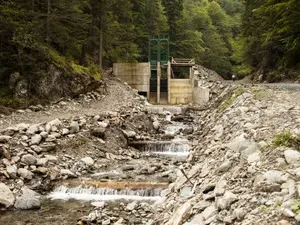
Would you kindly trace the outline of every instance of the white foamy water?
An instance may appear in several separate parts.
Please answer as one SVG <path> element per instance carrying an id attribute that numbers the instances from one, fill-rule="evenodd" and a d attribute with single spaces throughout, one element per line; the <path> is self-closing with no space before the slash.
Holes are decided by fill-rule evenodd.
<path id="1" fill-rule="evenodd" d="M 153 154 L 161 155 L 172 156 L 178 156 L 187 157 L 189 154 L 189 152 L 153 152 Z"/>
<path id="2" fill-rule="evenodd" d="M 53 200 L 69 200 L 71 199 L 83 201 L 103 201 L 122 200 L 120 199 L 129 200 L 134 200 L 138 201 L 147 200 L 156 201 L 161 199 L 161 195 L 162 189 L 158 189 L 150 190 L 152 189 L 142 190 L 130 190 L 128 189 L 118 190 L 102 188 L 89 187 L 85 187 L 77 186 L 79 187 L 70 188 L 63 186 L 57 188 L 47 196 Z"/>
<path id="3" fill-rule="evenodd" d="M 175 142 L 174 143 L 170 143 L 166 144 L 157 143 L 149 144 L 145 145 L 143 150 L 150 153 L 155 154 L 161 155 L 172 156 L 185 157 L 189 155 L 190 146 L 187 144 L 183 144 Z"/>

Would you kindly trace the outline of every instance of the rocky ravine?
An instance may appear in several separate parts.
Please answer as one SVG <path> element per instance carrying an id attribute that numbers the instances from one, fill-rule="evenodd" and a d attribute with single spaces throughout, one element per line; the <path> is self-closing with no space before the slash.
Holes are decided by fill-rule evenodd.
<path id="1" fill-rule="evenodd" d="M 299 202 L 300 194 L 300 154 L 299 150 L 300 140 L 300 107 L 298 103 L 300 98 L 300 93 L 262 88 L 244 88 L 238 87 L 231 96 L 216 108 L 203 111 L 193 114 L 197 120 L 198 131 L 194 134 L 198 136 L 198 144 L 193 150 L 183 168 L 189 179 L 182 175 L 170 186 L 162 202 L 156 203 L 157 211 L 156 218 L 152 224 L 179 225 L 231 224 L 250 225 L 276 224 L 281 225 L 300 224 L 300 206 Z"/>

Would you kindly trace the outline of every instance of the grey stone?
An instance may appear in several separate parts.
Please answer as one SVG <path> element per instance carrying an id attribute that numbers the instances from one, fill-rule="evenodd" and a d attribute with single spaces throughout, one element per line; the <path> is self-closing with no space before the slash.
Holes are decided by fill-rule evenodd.
<path id="1" fill-rule="evenodd" d="M 232 161 L 228 160 L 227 160 L 223 163 L 222 163 L 218 169 L 219 172 L 227 172 L 232 166 Z"/>
<path id="2" fill-rule="evenodd" d="M 56 156 L 50 155 L 45 155 L 45 159 L 46 157 L 49 162 L 57 163 L 58 160 Z"/>
<path id="3" fill-rule="evenodd" d="M 224 195 L 221 199 L 218 199 L 217 203 L 217 207 L 223 210 L 228 209 L 231 205 L 232 204 L 239 199 L 238 198 L 236 195 L 229 191 L 226 191 Z"/>
<path id="4" fill-rule="evenodd" d="M 92 130 L 91 131 L 91 135 L 92 135 L 99 138 L 104 138 L 105 136 L 105 128 L 101 127 L 97 128 L 96 128 Z"/>
<path id="5" fill-rule="evenodd" d="M 56 137 L 53 135 L 48 135 L 48 137 L 44 140 L 47 142 L 52 142 L 56 140 Z"/>
<path id="6" fill-rule="evenodd" d="M 32 145 L 31 148 L 31 149 L 37 153 L 41 153 L 43 150 L 40 146 L 36 145 Z"/>
<path id="7" fill-rule="evenodd" d="M 45 138 L 44 139 L 48 137 L 49 133 L 48 135 L 48 132 L 44 132 L 46 131 L 42 132 L 39 134 L 43 137 L 41 138 Z"/>
<path id="8" fill-rule="evenodd" d="M 260 145 L 256 143 L 251 143 L 246 149 L 241 151 L 241 158 L 242 156 L 245 160 L 246 159 L 251 155 L 257 152 L 260 152 Z"/>
<path id="9" fill-rule="evenodd" d="M 183 198 L 187 198 L 192 196 L 193 195 L 192 188 L 193 187 L 183 187 L 180 192 L 180 196 Z"/>
<path id="10" fill-rule="evenodd" d="M 105 122 L 98 122 L 98 124 L 100 127 L 107 128 L 109 125 L 109 123 Z"/>
<path id="11" fill-rule="evenodd" d="M 55 119 L 51 121 L 46 124 L 46 131 L 49 132 L 52 128 L 54 126 L 58 128 L 62 127 L 63 126 L 62 122 L 58 119 Z"/>
<path id="12" fill-rule="evenodd" d="M 254 163 L 260 162 L 260 154 L 261 156 L 260 152 L 256 152 L 248 156 L 247 160 L 249 164 Z"/>
<path id="13" fill-rule="evenodd" d="M 15 200 L 15 198 L 12 192 L 6 184 L 2 183 L 0 183 L 0 205 L 4 205 L 7 208 L 13 205 Z"/>
<path id="14" fill-rule="evenodd" d="M 246 149 L 248 148 L 251 143 L 251 142 L 246 139 L 245 140 L 244 134 L 243 134 L 239 136 L 234 139 L 229 143 L 227 145 L 228 148 L 236 152 L 241 152 Z"/>
<path id="15" fill-rule="evenodd" d="M 33 177 L 33 173 L 28 170 L 24 168 L 19 168 L 17 172 L 18 172 L 18 175 L 25 179 L 31 180 Z"/>
<path id="16" fill-rule="evenodd" d="M 42 136 L 38 134 L 35 134 L 35 135 L 31 137 L 31 145 L 36 145 L 40 144 L 40 143 L 42 140 Z"/>
<path id="17" fill-rule="evenodd" d="M 17 166 L 15 165 L 9 165 L 6 167 L 7 173 L 8 173 L 10 177 L 15 178 L 16 178 L 17 174 Z"/>
<path id="18" fill-rule="evenodd" d="M 47 166 L 49 160 L 47 159 L 49 158 L 39 158 L 41 159 L 37 159 L 37 161 L 36 165 L 41 166 Z"/>
<path id="19" fill-rule="evenodd" d="M 215 196 L 222 196 L 225 192 L 225 188 L 227 184 L 227 181 L 225 180 L 221 180 L 216 184 L 215 191 L 214 189 Z"/>
<path id="20" fill-rule="evenodd" d="M 160 125 L 159 121 L 154 121 L 153 123 L 153 127 L 155 130 L 159 130 L 160 126 Z"/>
<path id="21" fill-rule="evenodd" d="M 27 155 L 23 155 L 21 159 L 21 163 L 22 162 L 27 165 L 35 165 L 37 160 L 36 157 L 30 154 L 25 154 Z"/>
<path id="22" fill-rule="evenodd" d="M 78 122 L 74 121 L 72 121 L 69 128 L 70 132 L 71 133 L 75 133 L 79 132 L 80 128 Z"/>
<path id="23" fill-rule="evenodd" d="M 109 219 L 105 220 L 102 222 L 102 225 L 109 225 L 111 222 L 111 220 Z"/>
<path id="24" fill-rule="evenodd" d="M 69 134 L 70 133 L 69 129 L 65 128 L 63 128 L 62 131 L 62 135 L 64 135 L 64 136 Z"/>
<path id="25" fill-rule="evenodd" d="M 13 137 L 6 135 L 1 135 L 0 138 L 0 143 L 6 143 Z"/>
<path id="26" fill-rule="evenodd" d="M 86 165 L 91 166 L 94 164 L 94 160 L 90 157 L 84 157 L 86 158 L 82 158 L 81 161 L 85 163 Z"/>
<path id="27" fill-rule="evenodd" d="M 300 164 L 300 152 L 299 152 L 295 150 L 286 150 L 285 152 L 284 150 L 284 155 L 286 160 L 288 164 L 298 164 L 296 165 Z"/>
<path id="28" fill-rule="evenodd" d="M 48 143 L 44 143 L 39 146 L 41 147 L 43 152 L 49 152 L 55 150 L 56 146 L 56 144 L 51 142 L 46 142 Z"/>
<path id="29" fill-rule="evenodd" d="M 66 176 L 72 178 L 76 178 L 77 176 L 72 172 L 68 169 L 61 169 L 60 171 L 61 175 Z"/>
<path id="30" fill-rule="evenodd" d="M 204 210 L 212 204 L 208 201 L 200 201 L 198 202 L 192 207 L 200 211 L 203 211 Z"/>
<path id="31" fill-rule="evenodd" d="M 135 209 L 137 209 L 135 208 L 139 205 L 138 204 L 135 200 L 134 202 L 130 203 L 126 206 L 126 210 L 131 211 Z"/>
<path id="32" fill-rule="evenodd" d="M 22 188 L 22 195 L 16 198 L 15 207 L 15 208 L 24 210 L 35 209 L 39 209 L 41 206 L 40 198 L 39 194 L 34 191 L 27 188 L 28 187 L 23 187 L 25 188 Z"/>
<path id="33" fill-rule="evenodd" d="M 283 215 L 290 218 L 294 218 L 295 216 L 295 214 L 290 210 L 286 208 L 285 207 L 282 211 Z"/>
<path id="34" fill-rule="evenodd" d="M 190 222 L 187 222 L 182 225 L 205 225 L 205 222 L 203 217 L 202 214 L 197 214 L 197 216 L 196 214 Z"/>
<path id="35" fill-rule="evenodd" d="M 247 213 L 244 209 L 240 208 L 236 208 L 238 209 L 235 209 L 233 213 L 235 218 L 239 221 L 242 221 L 245 217 Z"/>
<path id="36" fill-rule="evenodd" d="M 217 215 L 218 211 L 216 207 L 214 205 L 210 205 L 212 206 L 207 207 L 202 213 L 203 216 L 205 220 L 206 220 L 216 215 Z"/>
<path id="37" fill-rule="evenodd" d="M 31 135 L 35 134 L 39 132 L 39 128 L 40 124 L 34 124 L 32 125 L 27 129 L 26 134 Z"/>
<path id="38" fill-rule="evenodd" d="M 265 180 L 270 183 L 283 183 L 285 180 L 284 175 L 281 171 L 271 170 L 266 172 L 265 171 L 264 176 Z"/>

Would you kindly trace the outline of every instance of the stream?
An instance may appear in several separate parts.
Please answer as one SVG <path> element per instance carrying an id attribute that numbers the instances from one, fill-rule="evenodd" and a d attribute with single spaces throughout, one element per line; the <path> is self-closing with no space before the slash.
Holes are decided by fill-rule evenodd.
<path id="1" fill-rule="evenodd" d="M 62 182 L 50 193 L 43 197 L 41 209 L 37 210 L 21 211 L 6 211 L 0 212 L 0 224 L 17 225 L 33 225 L 37 224 L 50 225 L 73 225 L 77 224 L 79 218 L 88 215 L 90 211 L 95 207 L 92 206 L 107 205 L 106 214 L 112 218 L 108 224 L 113 224 L 118 220 L 118 216 L 122 215 L 122 209 L 120 212 L 120 205 L 126 205 L 132 201 L 145 202 L 150 205 L 161 199 L 163 190 L 167 188 L 169 184 L 176 179 L 176 170 L 188 156 L 191 145 L 189 141 L 181 131 L 189 125 L 182 122 L 171 121 L 169 113 L 164 120 L 169 122 L 161 127 L 161 131 L 167 135 L 174 135 L 173 139 L 169 140 L 155 140 L 129 143 L 134 147 L 143 153 L 143 157 L 127 161 L 120 164 L 112 164 L 88 176 Z M 136 221 L 129 224 L 146 224 L 141 222 Z M 161 169 L 167 167 L 167 172 Z"/>

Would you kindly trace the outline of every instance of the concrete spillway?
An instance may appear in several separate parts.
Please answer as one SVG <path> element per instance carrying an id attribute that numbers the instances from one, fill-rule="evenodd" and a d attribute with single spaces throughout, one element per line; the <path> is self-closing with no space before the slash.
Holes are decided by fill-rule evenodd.
<path id="1" fill-rule="evenodd" d="M 169 185 L 166 183 L 158 183 L 136 182 L 103 182 L 91 181 L 81 182 L 80 186 L 73 186 L 77 182 L 69 183 L 60 186 L 55 189 L 48 197 L 53 200 L 57 199 L 66 200 L 72 199 L 84 201 L 102 201 L 121 200 L 119 199 L 128 200 L 151 200 L 155 201 L 161 199 L 161 192 Z"/>

